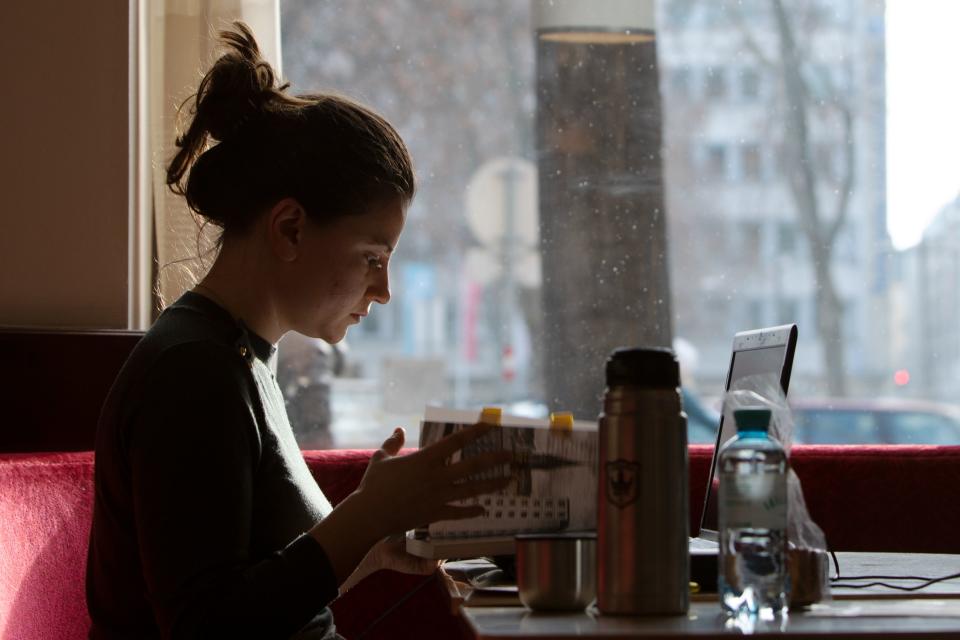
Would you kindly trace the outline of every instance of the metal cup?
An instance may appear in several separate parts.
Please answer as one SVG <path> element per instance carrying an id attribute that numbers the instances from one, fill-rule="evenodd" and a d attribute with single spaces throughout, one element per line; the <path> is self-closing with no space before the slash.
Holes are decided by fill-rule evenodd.
<path id="1" fill-rule="evenodd" d="M 516 571 L 519 596 L 522 603 L 532 610 L 572 611 L 584 610 L 596 597 L 596 534 L 592 532 L 579 533 L 552 533 L 524 534 L 516 536 Z"/>

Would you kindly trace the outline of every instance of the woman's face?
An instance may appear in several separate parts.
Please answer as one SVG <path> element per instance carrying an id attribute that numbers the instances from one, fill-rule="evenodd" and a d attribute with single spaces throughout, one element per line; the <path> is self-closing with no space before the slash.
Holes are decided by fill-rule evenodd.
<path id="1" fill-rule="evenodd" d="M 398 200 L 377 206 L 362 214 L 343 216 L 329 223 L 319 224 L 308 221 L 303 227 L 302 250 L 292 266 L 286 297 L 285 312 L 288 327 L 305 335 L 322 339 L 330 343 L 338 342 L 344 337 L 349 326 L 360 322 L 369 312 L 374 301 L 385 305 L 389 300 L 388 263 L 403 228 L 406 215 L 402 203 Z"/>

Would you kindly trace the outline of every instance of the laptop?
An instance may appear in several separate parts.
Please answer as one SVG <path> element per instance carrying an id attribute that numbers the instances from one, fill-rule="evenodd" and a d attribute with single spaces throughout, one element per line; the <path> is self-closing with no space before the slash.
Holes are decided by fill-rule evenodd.
<path id="1" fill-rule="evenodd" d="M 797 338 L 797 326 L 792 324 L 740 332 L 734 336 L 731 358 L 724 391 L 729 391 L 735 383 L 748 376 L 767 374 L 778 376 L 783 393 L 787 393 L 791 374 Z M 690 539 L 691 569 L 691 579 L 707 590 L 715 589 L 717 579 L 718 521 L 717 503 L 718 499 L 717 458 L 720 448 L 737 433 L 735 424 L 726 424 L 722 412 L 709 473 L 705 500 L 698 533 Z"/>

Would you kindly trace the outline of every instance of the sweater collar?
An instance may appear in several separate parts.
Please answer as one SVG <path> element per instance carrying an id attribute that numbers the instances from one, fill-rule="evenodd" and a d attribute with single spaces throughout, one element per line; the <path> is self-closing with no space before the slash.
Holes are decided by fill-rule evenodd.
<path id="1" fill-rule="evenodd" d="M 209 317 L 219 323 L 231 328 L 235 336 L 234 344 L 240 355 L 251 365 L 254 357 L 269 365 L 276 354 L 276 347 L 252 330 L 248 328 L 242 320 L 234 318 L 227 310 L 211 299 L 198 292 L 188 290 L 172 305 L 191 309 Z"/>

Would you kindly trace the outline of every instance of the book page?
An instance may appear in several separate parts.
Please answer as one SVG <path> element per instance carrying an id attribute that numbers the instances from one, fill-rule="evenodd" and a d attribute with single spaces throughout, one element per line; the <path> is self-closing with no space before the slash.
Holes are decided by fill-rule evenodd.
<path id="1" fill-rule="evenodd" d="M 596 523 L 597 462 L 597 437 L 596 424 L 584 422 L 575 423 L 572 430 L 551 429 L 548 421 L 502 416 L 501 426 L 467 445 L 450 459 L 450 463 L 491 451 L 505 449 L 513 452 L 516 462 L 472 477 L 476 479 L 511 476 L 513 481 L 506 491 L 459 502 L 464 505 L 479 504 L 485 507 L 486 515 L 470 519 L 432 523 L 427 530 L 433 538 L 458 537 L 499 536 L 530 532 L 594 530 Z M 426 446 L 477 422 L 480 413 L 460 412 L 428 408 L 421 430 L 421 446 Z"/>

